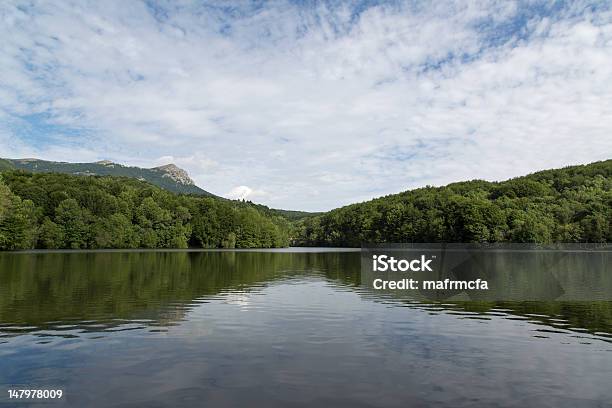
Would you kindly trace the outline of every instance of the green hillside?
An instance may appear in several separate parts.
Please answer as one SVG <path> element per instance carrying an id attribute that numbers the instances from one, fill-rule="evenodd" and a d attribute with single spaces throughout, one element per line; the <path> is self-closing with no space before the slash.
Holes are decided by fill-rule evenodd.
<path id="1" fill-rule="evenodd" d="M 324 246 L 359 246 L 363 243 L 410 242 L 612 242 L 611 222 L 612 218 L 612 159 L 585 165 L 543 171 L 501 182 L 490 182 L 479 180 L 455 183 L 442 187 L 425 187 L 336 209 L 316 217 L 307 218 L 297 223 L 294 231 L 295 245 Z"/>
<path id="2" fill-rule="evenodd" d="M 8 170 L 16 168 L 15 167 L 11 162 L 5 159 L 0 159 L 0 172 L 3 171 Z"/>
<path id="3" fill-rule="evenodd" d="M 546 171 L 501 182 L 473 181 L 455 183 L 442 187 L 426 187 L 351 205 L 320 214 L 278 210 L 247 202 L 173 193 L 136 178 L 107 176 L 82 177 L 56 173 L 32 173 L 19 170 L 4 170 L 0 180 L 0 249 L 53 248 L 149 248 L 220 247 L 229 248 L 276 247 L 291 244 L 301 246 L 359 246 L 363 243 L 412 242 L 612 242 L 612 160 Z M 11 161 L 0 161 L 0 165 L 10 168 Z"/>
<path id="4" fill-rule="evenodd" d="M 0 171 L 3 171 L 3 162 L 14 168 L 37 173 L 42 172 L 48 173 L 51 172 L 78 175 L 103 175 L 127 177 L 147 181 L 157 186 L 172 192 L 208 196 L 215 196 L 197 186 L 185 171 L 173 165 L 162 166 L 149 169 L 122 165 L 108 161 L 103 161 L 91 163 L 78 163 L 58 162 L 33 159 L 0 159 Z"/>
<path id="5" fill-rule="evenodd" d="M 185 248 L 189 247 L 228 248 L 279 247 L 288 245 L 289 222 L 282 217 L 265 214 L 249 203 L 206 197 L 172 193 L 146 182 L 125 177 L 103 176 L 83 177 L 57 173 L 31 173 L 20 170 L 4 171 L 0 177 L 0 250 L 47 248 L 91 249 L 96 248 Z"/>
<path id="6" fill-rule="evenodd" d="M 259 210 L 265 214 L 272 216 L 279 216 L 284 218 L 289 221 L 294 222 L 319 215 L 323 214 L 319 212 L 311 212 L 292 210 L 287 210 L 270 208 L 264 205 L 252 203 L 250 200 L 248 203 L 254 206 Z"/>

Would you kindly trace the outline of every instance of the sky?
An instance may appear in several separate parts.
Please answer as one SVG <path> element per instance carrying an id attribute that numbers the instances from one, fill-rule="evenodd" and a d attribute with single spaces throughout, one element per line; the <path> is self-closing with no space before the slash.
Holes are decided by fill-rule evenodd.
<path id="1" fill-rule="evenodd" d="M 502 180 L 540 170 L 607 159 L 612 157 L 612 6 L 610 2 L 492 1 L 290 1 L 171 1 L 4 1 L 0 2 L 0 157 L 82 162 L 109 160 L 127 165 L 150 167 L 173 163 L 187 170 L 201 188 L 225 197 L 242 198 L 277 208 L 320 211 L 414 188 L 471 179 Z"/>

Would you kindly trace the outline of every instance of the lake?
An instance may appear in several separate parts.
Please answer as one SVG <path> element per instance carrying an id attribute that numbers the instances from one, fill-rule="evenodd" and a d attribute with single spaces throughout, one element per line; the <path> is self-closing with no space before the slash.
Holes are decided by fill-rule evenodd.
<path id="1" fill-rule="evenodd" d="M 319 249 L 288 249 L 264 251 L 125 251 L 0 253 L 0 406 L 245 407 L 612 407 L 612 302 L 429 302 L 389 297 L 364 290 L 360 283 L 360 251 Z M 62 399 L 35 403 L 8 399 L 8 388 L 62 389 Z"/>

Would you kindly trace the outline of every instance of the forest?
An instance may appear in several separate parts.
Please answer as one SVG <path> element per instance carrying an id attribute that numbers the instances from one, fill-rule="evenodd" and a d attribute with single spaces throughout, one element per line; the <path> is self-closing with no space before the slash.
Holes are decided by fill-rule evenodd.
<path id="1" fill-rule="evenodd" d="M 20 170 L 2 172 L 0 180 L 0 250 L 70 248 L 75 249 L 122 248 L 185 248 L 192 247 L 215 248 L 238 248 L 283 247 L 288 245 L 289 222 L 283 217 L 264 214 L 248 203 L 192 195 L 171 193 L 146 182 L 123 177 L 105 176 L 79 176 L 55 173 L 30 173 Z"/>
<path id="2" fill-rule="evenodd" d="M 358 247 L 363 243 L 408 242 L 513 242 L 536 243 L 569 242 L 612 242 L 612 159 L 591 164 L 543 171 L 501 182 L 490 182 L 479 180 L 454 183 L 443 187 L 426 187 L 395 194 L 317 214 L 277 210 L 253 203 L 169 192 L 146 182 L 124 177 L 106 176 L 81 176 L 53 173 L 31 173 L 21 170 L 5 170 L 0 176 L 0 250 L 71 248 L 76 249 L 122 248 L 251 248 L 297 246 L 323 246 Z"/>
<path id="3" fill-rule="evenodd" d="M 543 171 L 501 182 L 490 182 L 479 180 L 455 183 L 442 187 L 425 187 L 336 209 L 319 216 L 299 220 L 294 227 L 295 245 L 357 247 L 363 243 L 458 242 L 508 242 L 529 243 L 578 242 L 612 242 L 612 159 L 590 164 Z"/>

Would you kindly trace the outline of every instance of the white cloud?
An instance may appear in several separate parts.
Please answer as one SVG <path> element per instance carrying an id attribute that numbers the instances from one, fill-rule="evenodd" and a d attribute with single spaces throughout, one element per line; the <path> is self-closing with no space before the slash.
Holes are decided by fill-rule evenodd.
<path id="1" fill-rule="evenodd" d="M 217 194 L 229 191 L 275 207 L 319 210 L 427 184 L 440 184 L 472 178 L 502 179 L 541 169 L 609 158 L 612 147 L 612 13 L 576 2 L 552 13 L 539 13 L 548 3 L 530 3 L 520 7 L 510 2 L 437 2 L 416 6 L 411 4 L 370 7 L 356 18 L 349 4 L 309 8 L 277 2 L 258 9 L 240 5 L 231 17 L 216 8 L 181 3 L 166 11 L 167 18 L 158 18 L 143 2 L 39 3 L 35 7 L 6 1 L 0 7 L 0 73 L 0 156 L 39 156 L 47 159 L 88 161 L 103 158 L 146 167 L 173 162 L 187 169 L 202 188 Z M 25 133 L 24 115 L 46 114 L 41 133 Z M 64 136 L 61 129 L 86 129 L 86 137 Z M 265 192 L 245 186 L 265 186 Z"/>
<path id="2" fill-rule="evenodd" d="M 253 200 L 259 198 L 265 197 L 269 194 L 262 190 L 255 190 L 247 186 L 241 185 L 242 186 L 237 186 L 231 189 L 228 193 L 224 195 L 227 198 L 237 200 Z"/>

